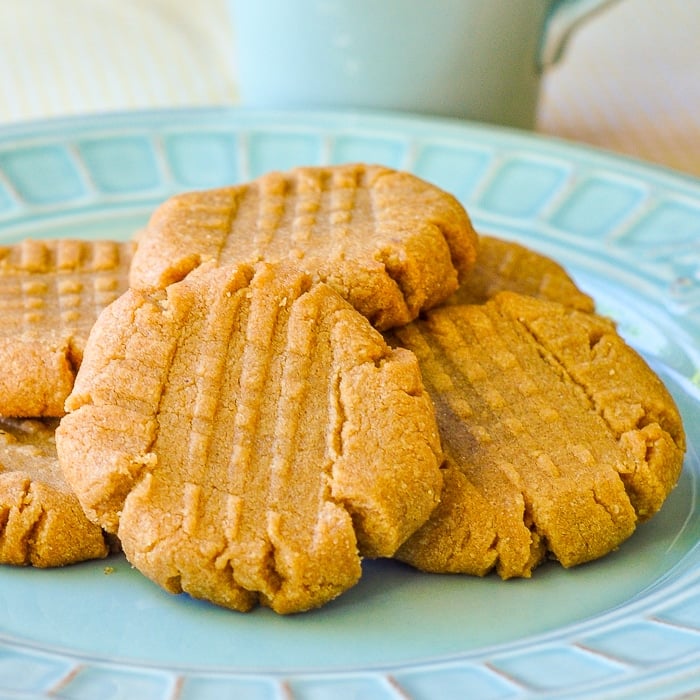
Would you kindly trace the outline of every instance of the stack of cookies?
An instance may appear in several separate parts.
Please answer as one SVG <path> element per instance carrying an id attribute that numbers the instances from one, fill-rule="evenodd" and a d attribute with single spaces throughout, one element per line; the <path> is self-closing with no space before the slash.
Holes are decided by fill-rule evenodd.
<path id="1" fill-rule="evenodd" d="M 105 555 L 109 536 L 116 538 L 130 563 L 169 592 L 184 592 L 242 612 L 263 604 L 282 614 L 321 606 L 359 581 L 362 557 L 394 557 L 425 571 L 526 577 L 548 557 L 568 567 L 598 558 L 615 548 L 658 510 L 678 479 L 686 446 L 680 414 L 665 386 L 557 263 L 516 244 L 477 234 L 456 198 L 415 176 L 379 166 L 343 165 L 271 173 L 246 184 L 173 197 L 158 208 L 133 248 L 120 243 L 26 242 L 2 252 L 0 301 L 14 316 L 3 323 L 1 349 L 12 362 L 2 427 L 8 448 L 0 478 L 0 562 L 49 566 Z M 55 511 L 48 490 L 71 502 L 70 515 Z M 38 317 L 54 321 L 41 328 Z"/>
<path id="2" fill-rule="evenodd" d="M 54 433 L 81 362 L 90 330 L 102 310 L 126 291 L 134 244 L 130 242 L 59 240 L 36 241 L 27 240 L 15 245 L 0 247 L 0 360 L 4 368 L 0 376 L 0 563 L 52 567 L 104 556 L 109 552 L 108 541 L 99 525 L 87 519 L 75 495 L 66 482 L 58 463 Z"/>

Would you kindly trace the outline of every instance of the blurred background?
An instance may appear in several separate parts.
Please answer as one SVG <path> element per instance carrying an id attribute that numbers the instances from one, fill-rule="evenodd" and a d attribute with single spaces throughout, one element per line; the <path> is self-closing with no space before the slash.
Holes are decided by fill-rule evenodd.
<path id="1" fill-rule="evenodd" d="M 0 125 L 57 116 L 120 110 L 238 104 L 236 68 L 233 56 L 234 31 L 229 22 L 225 0 L 34 0 L 0 0 Z M 547 73 L 541 95 L 537 131 L 588 144 L 700 176 L 700 4 L 694 0 L 621 0 L 589 21 L 575 33 L 561 62 Z"/>

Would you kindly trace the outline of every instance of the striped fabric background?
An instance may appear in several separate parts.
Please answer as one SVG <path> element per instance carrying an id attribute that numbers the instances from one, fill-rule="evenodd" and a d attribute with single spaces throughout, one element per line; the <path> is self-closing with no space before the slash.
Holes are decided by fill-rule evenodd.
<path id="1" fill-rule="evenodd" d="M 53 116 L 139 108 L 235 104 L 237 96 L 232 48 L 233 36 L 223 0 L 39 0 L 0 0 L 0 124 Z M 542 95 L 539 131 L 631 155 L 700 176 L 700 0 L 621 0 L 575 33 L 562 62 L 547 74 Z"/>
<path id="2" fill-rule="evenodd" d="M 26 0 L 0 0 L 0 123 L 30 118 L 125 109 L 234 103 L 237 99 L 231 54 L 231 33 L 224 0 Z"/>
<path id="3" fill-rule="evenodd" d="M 552 70 L 545 81 L 542 95 L 539 129 L 544 132 L 594 145 L 647 160 L 700 176 L 700 0 L 618 0 L 617 4 L 583 26 L 574 34 L 563 62 Z"/>

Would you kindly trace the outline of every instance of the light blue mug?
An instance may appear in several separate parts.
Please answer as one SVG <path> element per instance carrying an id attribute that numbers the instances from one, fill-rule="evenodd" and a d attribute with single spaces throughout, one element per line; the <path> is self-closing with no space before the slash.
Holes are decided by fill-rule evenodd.
<path id="1" fill-rule="evenodd" d="M 341 108 L 362 108 L 398 110 L 476 120 L 523 128 L 533 128 L 542 72 L 559 59 L 570 33 L 583 21 L 615 0 L 229 0 L 235 43 L 235 67 L 242 104 L 256 107 Z"/>

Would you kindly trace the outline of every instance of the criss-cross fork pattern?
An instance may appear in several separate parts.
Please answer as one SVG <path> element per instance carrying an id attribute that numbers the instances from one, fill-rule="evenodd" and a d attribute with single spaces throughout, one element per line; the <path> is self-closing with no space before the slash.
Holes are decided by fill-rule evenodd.
<path id="1" fill-rule="evenodd" d="M 263 264 L 195 270 L 185 280 L 160 291 L 132 290 L 119 300 L 112 315 L 97 322 L 59 434 L 59 452 L 69 480 L 84 505 L 109 530 L 117 532 L 128 558 L 137 568 L 169 590 L 187 592 L 243 611 L 260 601 L 283 613 L 320 605 L 355 583 L 360 575 L 360 556 L 389 556 L 434 508 L 440 488 L 440 450 L 432 405 L 423 388 L 416 359 L 405 350 L 392 350 L 361 315 L 333 290 L 290 264 Z M 81 466 L 86 458 L 94 465 L 88 472 Z"/>
<path id="2" fill-rule="evenodd" d="M 140 238 L 131 273 L 131 285 L 138 288 L 162 287 L 181 278 L 197 266 L 208 261 L 218 264 L 294 261 L 318 279 L 326 282 L 381 330 L 416 318 L 420 310 L 442 301 L 457 287 L 458 277 L 472 266 L 476 248 L 476 236 L 465 210 L 454 197 L 408 173 L 377 166 L 353 164 L 323 167 L 300 167 L 287 172 L 271 172 L 242 185 L 177 195 L 164 202 L 154 213 Z"/>
<path id="3" fill-rule="evenodd" d="M 27 239 L 15 245 L 0 248 L 0 336 L 68 338 L 77 333 L 86 336 L 101 311 L 127 288 L 129 267 L 134 245 L 127 242 L 66 240 L 37 240 Z"/>
<path id="4" fill-rule="evenodd" d="M 91 329 L 101 311 L 127 289 L 129 268 L 134 248 L 132 242 L 65 240 L 36 240 L 28 239 L 14 245 L 0 247 L 0 361 L 7 370 L 0 375 L 0 415 L 19 417 L 60 417 L 63 413 L 63 404 L 72 386 Z"/>
<path id="5" fill-rule="evenodd" d="M 428 389 L 436 404 L 438 420 L 449 467 L 442 503 L 427 525 L 398 555 L 423 569 L 482 574 L 495 567 L 504 578 L 529 575 L 548 553 L 567 567 L 602 556 L 626 539 L 640 522 L 656 512 L 678 478 L 684 449 L 682 423 L 669 394 L 640 357 L 624 344 L 608 320 L 559 305 L 506 292 L 484 305 L 448 305 L 395 332 L 401 344 L 417 353 Z"/>

